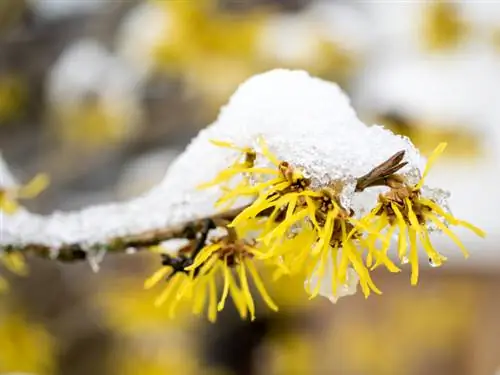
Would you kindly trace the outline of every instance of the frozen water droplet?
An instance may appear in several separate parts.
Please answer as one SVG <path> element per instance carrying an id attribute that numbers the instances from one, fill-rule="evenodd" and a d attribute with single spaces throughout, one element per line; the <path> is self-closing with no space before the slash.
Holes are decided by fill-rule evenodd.
<path id="1" fill-rule="evenodd" d="M 409 262 L 409 258 L 405 256 L 401 259 L 401 263 L 404 264 L 408 264 Z"/>
<path id="2" fill-rule="evenodd" d="M 89 256 L 88 258 L 88 262 L 90 266 L 90 267 L 94 273 L 98 273 L 100 269 L 100 265 L 99 264 L 93 256 Z"/>
<path id="3" fill-rule="evenodd" d="M 429 259 L 429 265 L 434 268 L 436 268 L 440 266 L 441 264 L 442 263 L 436 262 L 434 262 L 430 257 Z"/>
<path id="4" fill-rule="evenodd" d="M 100 268 L 100 265 L 107 251 L 105 247 L 100 247 L 91 249 L 87 252 L 87 256 L 88 262 L 93 272 L 95 273 L 99 272 Z"/>

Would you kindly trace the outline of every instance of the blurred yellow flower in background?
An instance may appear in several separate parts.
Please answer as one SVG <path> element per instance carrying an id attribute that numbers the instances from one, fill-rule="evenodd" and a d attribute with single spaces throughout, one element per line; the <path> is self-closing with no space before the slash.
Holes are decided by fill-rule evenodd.
<path id="1" fill-rule="evenodd" d="M 355 43 L 349 43 L 352 35 L 346 33 L 341 27 L 336 26 L 334 20 L 329 20 L 328 16 L 334 16 L 337 9 L 324 8 L 312 8 L 296 14 L 279 14 L 271 15 L 259 29 L 256 44 L 256 49 L 258 64 L 264 68 L 269 69 L 277 67 L 292 69 L 304 69 L 313 74 L 333 80 L 341 84 L 347 84 L 349 79 L 359 66 L 362 57 L 361 52 Z M 347 41 L 341 39 L 345 36 Z M 338 27 L 332 31 L 332 27 Z"/>
<path id="2" fill-rule="evenodd" d="M 449 124 L 430 122 L 397 115 L 387 114 L 388 115 L 379 116 L 376 122 L 382 124 L 389 129 L 398 134 L 409 137 L 422 153 L 426 154 L 430 153 L 434 150 L 436 142 L 446 141 L 448 144 L 447 151 L 442 158 L 457 159 L 457 158 L 466 159 L 479 158 L 483 156 L 485 150 L 478 132 L 473 129 L 468 129 L 461 126 L 453 126 Z"/>
<path id="3" fill-rule="evenodd" d="M 220 58 L 248 60 L 252 58 L 255 39 L 261 21 L 267 12 L 259 9 L 242 15 L 221 11 L 216 8 L 216 2 L 212 0 L 201 0 L 196 2 L 190 1 L 158 2 L 163 8 L 166 22 L 170 30 L 159 43 L 157 47 L 158 67 L 168 67 L 171 62 L 180 62 L 187 70 L 202 68 L 205 62 L 204 58 Z"/>
<path id="4" fill-rule="evenodd" d="M 153 292 L 145 291 L 138 276 L 127 277 L 127 276 L 114 277 L 110 280 L 102 283 L 102 289 L 96 297 L 96 302 L 103 308 L 105 320 L 108 325 L 117 331 L 127 335 L 141 334 L 145 332 L 154 332 L 160 329 L 181 329 L 186 326 L 193 318 L 188 314 L 184 314 L 183 308 L 179 307 L 179 312 L 173 319 L 169 314 L 169 310 L 168 306 L 155 306 L 154 301 L 157 297 L 157 293 Z M 124 289 L 128 293 L 123 293 Z"/>
<path id="5" fill-rule="evenodd" d="M 129 115 L 126 110 L 121 110 L 113 111 L 108 108 L 104 108 L 97 100 L 90 100 L 77 107 L 66 107 L 59 110 L 57 122 L 61 124 L 57 128 L 60 137 L 66 142 L 73 144 L 84 144 L 90 147 L 118 143 L 128 138 L 128 129 L 125 125 L 129 119 Z"/>
<path id="6" fill-rule="evenodd" d="M 0 264 L 11 272 L 19 276 L 26 276 L 28 272 L 28 268 L 23 255 L 18 252 L 2 252 L 0 255 Z M 0 275 L 0 292 L 7 290 L 9 286 L 6 280 Z"/>
<path id="7" fill-rule="evenodd" d="M 54 133 L 56 139 L 73 151 L 79 149 L 93 149 L 103 148 L 122 143 L 132 138 L 141 127 L 142 112 L 141 103 L 141 76 L 126 63 L 117 58 L 101 43 L 93 39 L 80 39 L 67 47 L 56 62 L 51 71 L 47 81 L 46 88 L 49 101 L 48 117 L 51 125 L 49 129 Z"/>
<path id="8" fill-rule="evenodd" d="M 265 372 L 270 375 L 299 375 L 312 373 L 314 366 L 315 350 L 313 345 L 313 341 L 308 338 L 307 335 L 296 332 L 283 332 L 282 334 L 278 333 L 271 336 L 268 341 L 264 345 L 264 349 L 270 350 L 270 363 L 264 362 L 266 365 Z"/>
<path id="9" fill-rule="evenodd" d="M 137 343 L 126 345 L 119 345 L 116 355 L 109 365 L 109 373 L 119 375 L 134 375 L 138 374 L 145 375 L 200 375 L 198 363 L 194 359 L 193 353 L 175 337 L 166 332 L 163 332 L 165 340 L 176 340 L 169 345 L 163 345 L 162 340 L 146 339 L 139 339 Z"/>
<path id="10" fill-rule="evenodd" d="M 45 190 L 49 183 L 49 179 L 47 175 L 43 174 L 38 174 L 30 181 L 25 185 L 20 186 L 4 187 L 0 186 L 0 213 L 11 214 L 15 213 L 19 208 L 18 200 L 23 199 L 31 199 L 39 195 L 44 190 Z"/>
<path id="11" fill-rule="evenodd" d="M 254 58 L 255 41 L 261 22 L 269 12 L 265 9 L 260 9 L 242 14 L 237 14 L 217 10 L 214 0 L 203 0 L 201 1 L 187 1 L 157 2 L 163 11 L 167 30 L 159 40 L 153 53 L 156 58 L 156 69 L 170 73 L 178 73 L 183 76 L 186 83 L 188 93 L 194 93 L 202 96 L 209 111 L 213 111 L 226 101 L 228 97 L 238 84 L 250 76 L 257 69 Z"/>
<path id="12" fill-rule="evenodd" d="M 17 118 L 22 114 L 22 110 L 27 100 L 27 90 L 21 77 L 14 75 L 2 75 L 0 78 L 0 125 L 5 124 Z"/>
<path id="13" fill-rule="evenodd" d="M 305 10 L 294 15 L 282 15 L 272 6 L 255 6 L 250 10 L 240 13 L 219 9 L 215 0 L 163 2 L 151 1 L 163 15 L 163 26 L 156 26 L 163 31 L 155 39 L 154 48 L 149 53 L 145 51 L 145 60 L 152 54 L 156 70 L 183 77 L 188 94 L 200 95 L 208 111 L 212 114 L 220 107 L 239 84 L 256 72 L 276 67 L 302 69 L 307 69 L 312 73 L 345 82 L 358 67 L 361 58 L 359 45 L 341 25 L 335 30 L 337 23 L 327 18 L 336 13 L 343 15 L 340 9 L 326 7 Z M 348 41 L 343 40 L 344 35 Z"/>
<path id="14" fill-rule="evenodd" d="M 2 310 L 0 312 L 0 373 L 19 372 L 31 373 L 39 375 L 49 375 L 53 373 L 54 358 L 55 350 L 55 344 L 51 336 L 42 326 L 32 323 L 26 319 L 21 311 L 11 310 Z M 1 305 L 5 306 L 5 300 L 3 300 Z"/>
<path id="15" fill-rule="evenodd" d="M 437 51 L 453 49 L 460 45 L 468 34 L 469 28 L 460 12 L 459 6 L 455 3 L 451 1 L 441 0 L 434 0 L 425 4 L 423 27 L 423 43 L 425 47 L 432 51 Z"/>
<path id="16" fill-rule="evenodd" d="M 429 359 L 435 352 L 440 357 L 445 357 L 445 353 L 456 353 L 457 349 L 465 346 L 473 327 L 472 322 L 475 317 L 478 298 L 476 292 L 477 285 L 473 285 L 467 279 L 456 279 L 452 282 L 437 281 L 427 288 L 416 289 L 410 295 L 404 290 L 394 291 L 386 295 L 385 303 L 374 305 L 362 311 L 355 308 L 361 305 L 352 306 L 348 309 L 339 312 L 337 316 L 325 330 L 327 334 L 323 346 L 338 348 L 332 352 L 330 364 L 335 366 L 335 373 L 367 373 L 375 375 L 393 374 L 401 369 L 414 369 L 416 364 Z"/>

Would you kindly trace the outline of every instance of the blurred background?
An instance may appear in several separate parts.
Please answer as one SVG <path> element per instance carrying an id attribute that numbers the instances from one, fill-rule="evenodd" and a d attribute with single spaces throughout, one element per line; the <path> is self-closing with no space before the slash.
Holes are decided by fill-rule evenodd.
<path id="1" fill-rule="evenodd" d="M 360 295 L 339 300 L 336 306 L 325 300 L 307 301 L 299 279 L 272 284 L 271 293 L 282 308 L 279 314 L 268 314 L 264 308 L 254 323 L 243 322 L 229 308 L 214 325 L 186 316 L 170 321 L 166 310 L 152 306 L 155 295 L 142 290 L 143 281 L 158 265 L 158 259 L 148 254 L 110 256 L 103 261 L 101 272 L 95 275 L 87 264 L 61 265 L 30 258 L 30 276 L 21 279 L 2 271 L 11 281 L 12 291 L 0 297 L 0 374 L 17 373 L 47 375 L 162 374 L 295 375 L 316 374 L 379 375 L 491 375 L 500 374 L 500 247 L 498 178 L 500 154 L 500 1 L 219 0 L 0 0 L 0 149 L 21 182 L 41 171 L 51 175 L 51 188 L 26 206 L 39 213 L 80 208 L 86 205 L 135 197 L 160 181 L 169 164 L 199 130 L 212 122 L 237 85 L 253 74 L 277 67 L 306 69 L 313 74 L 339 83 L 350 96 L 359 116 L 368 124 L 379 123 L 407 136 L 427 155 L 441 140 L 450 143 L 428 182 L 451 190 L 454 213 L 488 231 L 488 241 L 478 241 L 464 233 L 462 238 L 473 254 L 467 262 L 455 257 L 442 269 L 425 268 L 418 287 L 410 287 L 408 271 L 398 275 L 381 272 L 374 277 L 385 295 L 366 300 Z"/>

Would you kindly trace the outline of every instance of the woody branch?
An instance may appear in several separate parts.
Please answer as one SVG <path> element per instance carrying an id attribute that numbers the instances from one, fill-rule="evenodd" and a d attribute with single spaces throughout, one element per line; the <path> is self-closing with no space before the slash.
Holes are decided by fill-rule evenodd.
<path id="1" fill-rule="evenodd" d="M 181 225 L 113 238 L 105 243 L 94 245 L 97 250 L 102 249 L 109 253 L 124 253 L 131 249 L 138 251 L 159 245 L 163 242 L 174 239 L 184 239 L 201 242 L 198 246 L 205 244 L 207 231 L 222 221 L 232 221 L 246 206 L 187 222 Z M 82 244 L 76 243 L 64 245 L 56 249 L 46 245 L 33 243 L 20 246 L 7 245 L 3 247 L 5 252 L 18 251 L 48 259 L 54 259 L 63 262 L 73 262 L 87 259 L 88 253 Z M 366 174 L 357 179 L 356 191 L 360 192 L 370 187 L 377 186 L 387 186 L 388 179 L 407 164 L 403 160 L 405 152 L 401 151 L 392 156 L 387 160 L 374 168 Z M 207 230 L 206 223 L 211 221 L 211 225 Z M 262 216 L 265 216 L 265 212 L 261 212 Z M 57 254 L 54 258 L 53 254 Z"/>

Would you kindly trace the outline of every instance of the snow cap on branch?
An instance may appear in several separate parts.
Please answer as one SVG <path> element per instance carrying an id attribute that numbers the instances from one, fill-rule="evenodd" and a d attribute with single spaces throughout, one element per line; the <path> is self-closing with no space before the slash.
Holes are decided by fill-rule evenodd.
<path id="1" fill-rule="evenodd" d="M 485 235 L 480 229 L 450 214 L 447 203 L 448 193 L 424 185 L 429 169 L 446 146 L 445 142 L 439 145 L 424 166 L 424 160 L 408 138 L 398 136 L 380 126 L 367 126 L 359 120 L 348 99 L 337 85 L 312 77 L 306 72 L 280 69 L 257 75 L 243 83 L 221 111 L 216 121 L 198 134 L 170 167 L 161 183 L 147 193 L 129 202 L 91 207 L 80 212 L 56 213 L 46 218 L 22 211 L 11 216 L 4 214 L 0 245 L 43 245 L 51 248 L 55 257 L 60 246 L 76 244 L 90 260 L 101 259 L 106 249 L 119 242 L 122 248 L 156 245 L 168 237 L 158 238 L 158 233 L 199 219 L 213 217 L 202 225 L 207 228 L 204 236 L 194 236 L 203 242 L 186 251 L 193 257 L 166 258 L 162 267 L 145 285 L 152 287 L 172 269 L 173 284 L 181 282 L 183 292 L 198 284 L 202 293 L 206 281 L 211 284 L 209 318 L 213 322 L 217 314 L 215 284 L 217 270 L 224 271 L 225 287 L 219 305 L 223 305 L 230 289 L 236 285 L 227 271 L 234 268 L 239 275 L 241 291 L 234 294 L 241 317 L 246 316 L 246 306 L 253 320 L 255 311 L 245 274 L 250 272 L 262 297 L 272 310 L 278 309 L 267 293 L 253 264 L 254 260 L 272 260 L 277 266 L 275 278 L 287 274 L 306 274 L 305 287 L 311 298 L 322 294 L 334 301 L 342 296 L 355 293 L 358 282 L 365 296 L 382 293 L 370 277 L 371 270 L 383 265 L 391 272 L 402 271 L 388 255 L 391 238 L 398 238 L 398 258 L 402 264 L 411 263 L 411 284 L 416 285 L 419 277 L 419 241 L 432 265 L 439 266 L 447 260 L 431 243 L 430 232 L 437 230 L 446 233 L 468 257 L 467 249 L 450 229 L 450 225 L 465 227 L 481 237 Z M 140 237 L 152 230 L 155 241 L 144 244 L 125 240 L 128 236 Z M 228 222 L 214 218 L 217 213 L 236 211 Z M 207 241 L 208 230 L 223 229 L 224 234 Z M 167 299 L 173 287 L 167 287 L 156 302 L 161 304 Z"/>
<path id="2" fill-rule="evenodd" d="M 406 150 L 406 160 L 410 163 L 401 172 L 408 172 L 413 168 L 421 168 L 423 160 L 408 139 L 398 136 L 379 126 L 368 127 L 358 119 L 347 97 L 336 84 L 312 77 L 304 71 L 274 70 L 253 77 L 241 85 L 220 114 L 217 120 L 195 137 L 187 148 L 170 167 L 162 183 L 148 193 L 129 202 L 91 207 L 78 212 L 56 212 L 47 218 L 25 213 L 4 217 L 0 235 L 0 245 L 12 244 L 23 245 L 32 243 L 54 246 L 75 243 L 90 245 L 105 242 L 113 238 L 182 223 L 215 213 L 214 204 L 221 192 L 216 188 L 200 190 L 196 186 L 211 179 L 234 160 L 236 154 L 229 150 L 216 147 L 208 141 L 214 139 L 232 142 L 241 147 L 253 147 L 260 135 L 264 138 L 272 151 L 280 159 L 304 168 L 315 185 L 322 185 L 333 179 L 353 179 L 362 175 L 398 151 Z M 265 165 L 265 160 L 258 160 L 259 165 Z"/>

